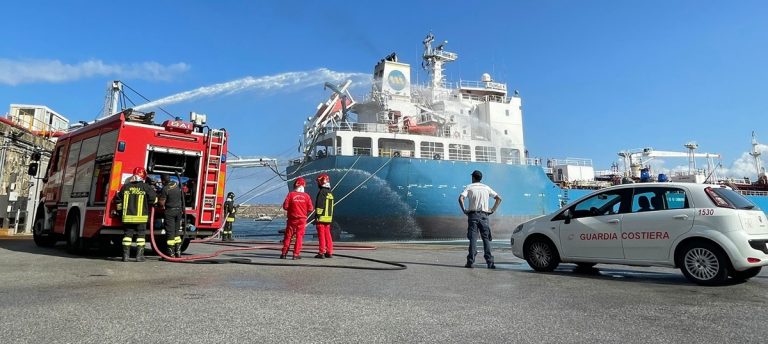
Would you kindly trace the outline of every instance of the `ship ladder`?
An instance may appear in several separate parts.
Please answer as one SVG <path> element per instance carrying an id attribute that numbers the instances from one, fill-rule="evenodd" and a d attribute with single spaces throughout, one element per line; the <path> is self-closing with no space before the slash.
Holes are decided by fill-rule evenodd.
<path id="1" fill-rule="evenodd" d="M 223 151 L 225 136 L 225 130 L 210 129 L 208 132 L 207 153 L 206 157 L 207 161 L 205 169 L 204 179 L 202 211 L 200 221 L 201 224 L 213 224 L 216 220 L 216 205 L 218 204 L 219 198 L 223 198 L 223 189 L 220 183 L 221 176 L 222 156 L 227 153 Z"/>

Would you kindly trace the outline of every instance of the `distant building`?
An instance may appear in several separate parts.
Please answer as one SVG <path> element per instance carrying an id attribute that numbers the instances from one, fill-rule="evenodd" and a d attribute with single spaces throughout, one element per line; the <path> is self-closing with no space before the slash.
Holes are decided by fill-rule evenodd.
<path id="1" fill-rule="evenodd" d="M 65 132 L 69 127 L 69 120 L 63 116 L 46 106 L 41 105 L 11 104 L 8 118 L 16 124 L 29 131 L 36 134 L 44 134 L 54 132 Z"/>
<path id="2" fill-rule="evenodd" d="M 8 115 L 4 118 L 0 118 L 0 235 L 7 234 L 30 234 L 35 210 L 42 187 L 42 180 L 37 178 L 43 175 L 47 167 L 51 151 L 55 145 L 54 140 L 61 132 L 66 132 L 69 122 L 66 118 L 45 106 L 12 104 Z M 39 153 L 38 167 L 36 176 L 31 176 L 27 173 L 30 164 L 33 160 L 33 153 Z"/>

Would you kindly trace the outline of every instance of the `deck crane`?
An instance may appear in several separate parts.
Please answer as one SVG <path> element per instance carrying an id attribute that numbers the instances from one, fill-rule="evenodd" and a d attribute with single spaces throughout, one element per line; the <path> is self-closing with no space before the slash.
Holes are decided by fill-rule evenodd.
<path id="1" fill-rule="evenodd" d="M 688 158 L 688 176 L 693 176 L 700 174 L 696 167 L 696 158 L 703 158 L 707 159 L 707 167 L 703 174 L 706 176 L 705 181 L 709 182 L 713 182 L 717 180 L 717 176 L 714 172 L 717 165 L 720 164 L 715 164 L 714 159 L 721 159 L 720 154 L 706 153 L 697 153 L 694 151 L 698 148 L 698 144 L 694 142 L 689 142 L 683 145 L 689 151 L 683 152 L 655 150 L 649 147 L 638 150 L 631 150 L 619 152 L 618 155 L 624 159 L 625 167 L 625 171 L 630 174 L 634 171 L 645 167 L 647 163 L 656 158 Z"/>
<path id="2" fill-rule="evenodd" d="M 304 145 L 303 150 L 304 156 L 308 156 L 314 147 L 318 137 L 323 134 L 327 125 L 332 124 L 338 125 L 338 123 L 343 122 L 347 113 L 356 103 L 349 92 L 348 89 L 351 84 L 351 80 L 348 80 L 341 85 L 337 86 L 327 82 L 325 84 L 325 88 L 330 88 L 333 92 L 327 101 L 319 104 L 315 115 L 308 118 L 304 126 Z"/>

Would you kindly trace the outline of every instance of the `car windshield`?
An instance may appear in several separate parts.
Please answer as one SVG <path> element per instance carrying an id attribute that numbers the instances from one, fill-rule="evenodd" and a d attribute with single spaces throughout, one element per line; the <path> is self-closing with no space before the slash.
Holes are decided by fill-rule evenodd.
<path id="1" fill-rule="evenodd" d="M 760 208 L 748 199 L 736 192 L 730 189 L 724 188 L 712 188 L 712 190 L 718 195 L 723 198 L 737 209 L 761 210 Z"/>

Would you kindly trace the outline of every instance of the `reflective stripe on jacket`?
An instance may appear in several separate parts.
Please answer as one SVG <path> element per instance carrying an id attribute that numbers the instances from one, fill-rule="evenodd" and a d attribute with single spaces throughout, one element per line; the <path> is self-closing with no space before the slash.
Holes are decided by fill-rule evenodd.
<path id="1" fill-rule="evenodd" d="M 229 222 L 234 222 L 236 217 L 237 208 L 234 206 L 233 202 L 227 201 L 224 204 L 224 212 L 228 214 L 227 217 L 226 221 Z"/>
<path id="2" fill-rule="evenodd" d="M 316 221 L 319 223 L 332 223 L 332 218 L 334 210 L 335 203 L 334 198 L 332 194 L 329 189 L 321 187 L 317 195 L 315 203 L 316 213 Z"/>
<path id="3" fill-rule="evenodd" d="M 134 181 L 125 184 L 118 193 L 115 198 L 117 208 L 122 210 L 121 214 L 123 223 L 147 223 L 149 216 L 149 207 L 156 202 L 156 193 L 152 187 L 142 181 Z"/>

